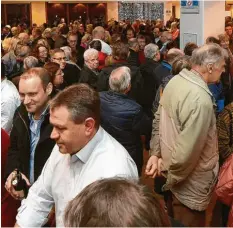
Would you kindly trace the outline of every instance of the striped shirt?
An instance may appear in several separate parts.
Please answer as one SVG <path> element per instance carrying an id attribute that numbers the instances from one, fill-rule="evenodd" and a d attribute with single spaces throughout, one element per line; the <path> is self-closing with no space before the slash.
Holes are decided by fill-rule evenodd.
<path id="1" fill-rule="evenodd" d="M 233 102 L 232 102 L 224 108 L 224 110 L 219 114 L 217 123 L 218 133 L 218 139 L 219 149 L 220 159 L 224 162 L 227 158 L 227 157 L 233 153 L 233 142 L 232 144 L 230 143 L 232 139 L 233 135 L 230 135 L 230 131 L 233 132 L 233 119 L 230 118 L 232 117 L 233 118 Z M 231 112 L 231 116 L 230 115 Z"/>

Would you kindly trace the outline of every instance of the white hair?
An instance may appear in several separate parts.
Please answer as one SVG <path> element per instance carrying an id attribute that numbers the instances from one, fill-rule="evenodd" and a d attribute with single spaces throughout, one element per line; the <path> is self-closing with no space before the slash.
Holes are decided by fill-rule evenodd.
<path id="1" fill-rule="evenodd" d="M 87 61 L 88 61 L 91 56 L 96 56 L 97 54 L 97 57 L 99 52 L 95 49 L 93 48 L 89 48 L 91 49 L 87 49 L 84 53 L 84 60 Z"/>
<path id="2" fill-rule="evenodd" d="M 123 92 L 130 86 L 131 82 L 131 73 L 130 68 L 123 66 L 112 71 L 112 72 L 109 79 L 109 85 L 111 90 L 115 92 L 121 93 Z"/>
<path id="3" fill-rule="evenodd" d="M 146 58 L 153 59 L 154 59 L 155 55 L 159 52 L 159 49 L 157 45 L 151 43 L 147 45 L 146 45 L 144 49 L 144 53 Z"/>
<path id="4" fill-rule="evenodd" d="M 71 57 L 71 48 L 69 46 L 66 46 L 59 48 L 64 51 L 65 55 L 67 61 L 69 61 Z"/>
<path id="5" fill-rule="evenodd" d="M 38 59 L 33 56 L 29 56 L 25 58 L 24 61 L 24 67 L 26 70 L 34 67 L 37 67 L 38 63 Z"/>

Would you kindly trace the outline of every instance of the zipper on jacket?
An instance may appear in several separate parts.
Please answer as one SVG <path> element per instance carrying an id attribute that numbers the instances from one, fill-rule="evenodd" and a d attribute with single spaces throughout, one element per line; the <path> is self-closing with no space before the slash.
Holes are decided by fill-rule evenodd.
<path id="1" fill-rule="evenodd" d="M 29 130 L 25 121 L 21 115 L 19 111 L 18 113 L 26 128 L 28 135 L 28 136 L 30 140 L 30 135 Z"/>

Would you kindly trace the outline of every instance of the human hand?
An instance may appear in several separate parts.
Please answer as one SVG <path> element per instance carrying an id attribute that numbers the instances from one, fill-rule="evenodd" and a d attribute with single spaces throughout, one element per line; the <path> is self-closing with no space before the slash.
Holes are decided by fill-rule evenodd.
<path id="1" fill-rule="evenodd" d="M 158 162 L 159 158 L 156 156 L 152 155 L 148 160 L 145 171 L 145 175 L 150 176 L 148 177 L 154 178 L 158 173 Z"/>
<path id="2" fill-rule="evenodd" d="M 21 191 L 16 191 L 13 185 L 12 186 L 12 182 L 16 175 L 16 171 L 13 171 L 8 177 L 6 181 L 5 186 L 6 189 L 12 197 L 18 200 L 22 199 L 23 197 L 24 199 L 24 193 Z M 31 186 L 31 185 L 29 181 L 25 175 L 21 173 L 22 177 L 22 179 L 24 179 L 25 180 L 28 187 Z"/>

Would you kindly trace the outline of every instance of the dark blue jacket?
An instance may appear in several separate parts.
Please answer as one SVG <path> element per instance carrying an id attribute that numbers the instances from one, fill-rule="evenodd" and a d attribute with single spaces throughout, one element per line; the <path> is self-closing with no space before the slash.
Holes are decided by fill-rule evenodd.
<path id="1" fill-rule="evenodd" d="M 135 162 L 138 168 L 140 174 L 143 163 L 143 146 L 141 140 L 141 135 L 148 135 L 151 131 L 152 123 L 143 111 L 142 107 L 133 100 L 126 95 L 110 91 L 100 92 L 101 106 L 101 126 L 111 135 L 119 142 L 124 146 L 131 156 Z"/>

